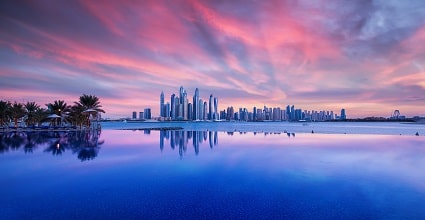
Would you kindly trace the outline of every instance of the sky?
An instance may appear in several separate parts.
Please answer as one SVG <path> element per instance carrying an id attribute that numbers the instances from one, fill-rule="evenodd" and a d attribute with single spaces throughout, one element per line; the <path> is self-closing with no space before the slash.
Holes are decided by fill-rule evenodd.
<path id="1" fill-rule="evenodd" d="M 333 110 L 336 114 L 344 107 L 349 118 L 372 116 L 389 117 L 396 108 L 405 116 L 425 115 L 425 0 L 401 1 L 397 0 L 315 1 L 306 0 L 294 1 L 207 0 L 97 1 L 92 0 L 58 1 L 50 0 L 18 1 L 2 1 L 0 9 L 0 99 L 19 102 L 34 101 L 42 106 L 59 99 L 71 104 L 82 94 L 91 94 L 99 97 L 107 118 L 131 117 L 131 112 L 151 108 L 154 115 L 159 115 L 159 97 L 162 90 L 168 103 L 172 93 L 178 94 L 180 85 L 185 88 L 191 101 L 195 88 L 199 88 L 201 98 L 207 100 L 210 94 L 218 98 L 220 111 L 229 107 L 285 107 L 289 105 L 308 110 Z"/>

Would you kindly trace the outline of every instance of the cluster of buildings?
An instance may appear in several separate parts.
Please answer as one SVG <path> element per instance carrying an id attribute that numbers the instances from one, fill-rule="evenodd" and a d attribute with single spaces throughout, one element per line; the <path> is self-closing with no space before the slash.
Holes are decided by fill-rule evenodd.
<path id="1" fill-rule="evenodd" d="M 161 92 L 160 97 L 160 118 L 163 120 L 194 120 L 198 121 L 209 120 L 220 120 L 218 112 L 218 98 L 210 94 L 208 102 L 204 101 L 200 97 L 198 88 L 195 89 L 195 93 L 193 97 L 193 101 L 189 102 L 186 90 L 181 86 L 179 90 L 179 95 L 172 94 L 170 98 L 170 102 L 165 103 L 165 97 L 163 92 Z"/>
<path id="2" fill-rule="evenodd" d="M 134 120 L 138 119 L 141 120 L 147 120 L 152 119 L 152 115 L 151 110 L 150 108 L 145 108 L 143 112 L 139 112 L 139 117 L 137 118 L 137 112 L 133 112 L 132 115 L 132 119 Z"/>
<path id="3" fill-rule="evenodd" d="M 344 109 L 341 110 L 341 114 L 339 116 L 332 111 L 316 111 L 314 110 L 310 111 L 299 109 L 295 109 L 294 105 L 290 106 L 288 105 L 284 110 L 279 107 L 269 108 L 266 105 L 262 108 L 253 107 L 252 111 L 250 111 L 246 108 L 239 108 L 239 110 L 235 112 L 235 110 L 232 106 L 227 108 L 227 111 L 221 111 L 220 114 L 221 118 L 230 121 L 318 121 L 341 120 L 345 120 L 347 117 Z"/>
<path id="4" fill-rule="evenodd" d="M 252 112 L 245 108 L 234 109 L 233 105 L 221 111 L 218 111 L 218 98 L 210 94 L 208 101 L 201 98 L 197 87 L 193 96 L 192 102 L 189 101 L 186 90 L 181 86 L 179 90 L 179 94 L 171 94 L 169 102 L 165 102 L 165 96 L 162 91 L 160 95 L 160 114 L 158 119 L 162 121 L 235 121 L 317 121 L 340 120 L 344 120 L 347 118 L 345 109 L 341 109 L 340 115 L 334 114 L 334 111 L 309 111 L 296 108 L 292 105 L 282 109 L 279 107 L 269 108 L 265 106 L 262 108 L 253 107 Z M 151 108 L 146 108 L 143 112 L 139 112 L 139 120 L 145 120 L 152 119 Z M 133 112 L 133 119 L 137 119 L 137 113 Z"/>

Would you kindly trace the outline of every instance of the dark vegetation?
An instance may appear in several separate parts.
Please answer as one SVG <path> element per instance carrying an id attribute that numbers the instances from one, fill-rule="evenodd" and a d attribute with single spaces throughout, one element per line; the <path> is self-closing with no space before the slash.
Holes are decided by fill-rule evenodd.
<path id="1" fill-rule="evenodd" d="M 20 103 L 0 100 L 0 126 L 2 129 L 17 128 L 43 128 L 43 124 L 48 124 L 48 127 L 72 127 L 77 128 L 90 127 L 90 118 L 96 118 L 100 112 L 105 113 L 100 104 L 99 98 L 93 95 L 89 95 L 83 94 L 78 101 L 73 103 L 73 105 L 69 105 L 63 100 L 55 100 L 54 102 L 46 104 L 46 108 L 44 108 L 34 102 Z"/>

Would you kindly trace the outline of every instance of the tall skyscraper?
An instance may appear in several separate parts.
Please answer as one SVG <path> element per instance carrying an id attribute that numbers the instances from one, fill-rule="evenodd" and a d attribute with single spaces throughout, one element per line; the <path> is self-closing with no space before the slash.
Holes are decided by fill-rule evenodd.
<path id="1" fill-rule="evenodd" d="M 194 110 L 193 112 L 193 105 L 192 103 L 188 103 L 187 118 L 189 120 L 193 120 L 194 116 L 193 115 Z"/>
<path id="2" fill-rule="evenodd" d="M 203 114 L 203 120 L 207 120 L 208 118 L 208 110 L 207 112 L 208 108 L 208 105 L 206 101 L 203 103 L 203 110 L 204 108 L 203 112 L 204 116 Z"/>
<path id="3" fill-rule="evenodd" d="M 213 120 L 213 95 L 211 94 L 209 98 L 209 109 L 208 116 L 208 120 Z"/>
<path id="4" fill-rule="evenodd" d="M 172 94 L 170 99 L 171 103 L 171 107 L 170 105 L 171 109 L 170 110 L 171 118 L 173 121 L 176 117 L 176 109 L 175 104 L 176 106 L 175 99 L 175 94 Z"/>
<path id="5" fill-rule="evenodd" d="M 193 97 L 193 118 L 191 119 L 195 120 L 199 120 L 200 119 L 199 110 L 200 110 L 199 107 L 198 102 L 199 104 L 199 91 L 197 87 L 195 90 L 195 93 Z"/>
<path id="6" fill-rule="evenodd" d="M 165 117 L 164 101 L 164 95 L 163 90 L 160 95 L 160 115 L 161 117 Z"/>
<path id="7" fill-rule="evenodd" d="M 346 120 L 346 113 L 345 109 L 341 109 L 341 118 L 340 116 L 341 120 Z"/>
<path id="8" fill-rule="evenodd" d="M 291 112 L 290 110 L 291 114 L 291 120 L 296 120 L 295 115 L 295 109 L 293 104 L 291 107 Z"/>
<path id="9" fill-rule="evenodd" d="M 183 94 L 183 98 L 182 111 L 183 115 L 182 115 L 184 120 L 188 120 L 188 112 L 189 114 L 188 103 L 187 94 L 185 91 Z"/>
<path id="10" fill-rule="evenodd" d="M 218 98 L 216 97 L 214 97 L 214 120 L 219 120 L 220 118 L 219 119 L 218 108 Z"/>
<path id="11" fill-rule="evenodd" d="M 204 100 L 200 99 L 198 101 L 198 107 L 197 105 L 198 111 L 198 119 L 200 120 L 204 120 L 203 115 L 204 115 L 203 110 L 204 110 L 203 107 L 203 101 Z"/>
<path id="12" fill-rule="evenodd" d="M 169 119 L 171 115 L 170 114 L 170 103 L 167 102 L 164 106 L 165 111 L 164 115 L 165 113 L 164 118 L 165 116 L 168 120 Z"/>
<path id="13" fill-rule="evenodd" d="M 182 85 L 179 90 L 179 93 L 180 97 L 179 95 L 180 100 L 180 104 L 183 104 L 183 98 L 185 91 Z"/>

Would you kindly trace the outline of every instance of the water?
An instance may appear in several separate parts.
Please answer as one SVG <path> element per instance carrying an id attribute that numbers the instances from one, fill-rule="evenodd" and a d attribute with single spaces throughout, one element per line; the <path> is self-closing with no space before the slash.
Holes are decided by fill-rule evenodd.
<path id="1" fill-rule="evenodd" d="M 250 131 L 263 132 L 283 132 L 312 133 L 310 132 L 329 134 L 377 134 L 400 135 L 415 135 L 417 131 L 421 136 L 425 136 L 425 124 L 413 123 L 385 122 L 311 122 L 307 123 L 291 122 L 138 122 L 134 123 L 114 122 L 103 122 L 101 127 L 108 129 L 138 129 L 149 128 L 172 127 L 179 127 L 185 130 L 191 130 L 204 131 L 208 130 L 217 131 L 238 131 L 246 132 Z"/>
<path id="2" fill-rule="evenodd" d="M 425 202 L 425 140 L 423 136 L 387 135 L 295 133 L 288 135 L 282 132 L 269 132 L 177 131 L 105 130 L 101 134 L 80 132 L 18 133 L 1 134 L 0 163 L 2 170 L 0 177 L 0 219 L 55 219 L 59 218 L 82 219 L 128 218 L 147 219 L 328 219 L 424 219 L 425 211 L 422 207 Z"/>

